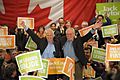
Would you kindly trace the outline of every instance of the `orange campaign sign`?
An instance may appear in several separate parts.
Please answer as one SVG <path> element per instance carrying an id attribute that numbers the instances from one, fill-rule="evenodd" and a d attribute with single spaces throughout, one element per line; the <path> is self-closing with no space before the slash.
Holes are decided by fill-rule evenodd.
<path id="1" fill-rule="evenodd" d="M 74 76 L 75 72 L 74 69 L 76 68 L 73 68 L 70 72 L 70 80 L 74 80 Z"/>
<path id="2" fill-rule="evenodd" d="M 1 27 L 0 30 L 0 35 L 8 35 L 8 27 Z"/>
<path id="3" fill-rule="evenodd" d="M 109 61 L 120 61 L 120 44 L 111 44 L 107 43 L 106 50 L 106 60 Z"/>
<path id="4" fill-rule="evenodd" d="M 92 28 L 94 25 L 91 25 L 91 26 L 84 28 L 80 29 L 79 32 L 81 37 L 85 36 Z"/>
<path id="5" fill-rule="evenodd" d="M 0 49 L 11 49 L 15 48 L 15 35 L 3 35 L 5 36 L 0 36 Z"/>
<path id="6" fill-rule="evenodd" d="M 87 65 L 87 69 L 83 68 L 83 77 L 90 77 L 95 78 L 95 72 L 91 65 L 90 64 L 89 62 Z"/>
<path id="7" fill-rule="evenodd" d="M 25 23 L 25 25 L 31 29 L 34 29 L 34 18 L 24 17 L 18 17 L 17 20 L 17 24 L 18 28 L 22 28 L 23 30 L 24 27 L 20 25 L 22 22 L 23 20 Z"/>
<path id="8" fill-rule="evenodd" d="M 64 74 L 62 72 L 64 64 L 66 58 L 52 58 L 48 59 L 49 61 L 49 65 L 48 74 Z"/>
<path id="9" fill-rule="evenodd" d="M 69 77 L 71 76 L 72 77 L 72 74 L 76 71 L 74 69 L 75 69 L 75 61 L 74 60 L 68 57 L 67 56 L 65 62 L 62 72 L 65 74 Z M 71 72 L 71 70 L 73 71 Z M 72 74 L 71 74 L 72 73 Z"/>

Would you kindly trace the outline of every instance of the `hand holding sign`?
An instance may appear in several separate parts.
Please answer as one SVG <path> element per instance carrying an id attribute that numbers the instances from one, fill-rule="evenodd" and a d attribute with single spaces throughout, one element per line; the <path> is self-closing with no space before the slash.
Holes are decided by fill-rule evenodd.
<path id="1" fill-rule="evenodd" d="M 26 26 L 24 21 L 23 21 L 20 23 L 20 27 L 21 26 L 25 28 L 25 26 Z"/>
<path id="2" fill-rule="evenodd" d="M 94 24 L 93 29 L 96 29 L 101 28 L 101 27 L 103 23 L 100 21 L 98 21 Z"/>

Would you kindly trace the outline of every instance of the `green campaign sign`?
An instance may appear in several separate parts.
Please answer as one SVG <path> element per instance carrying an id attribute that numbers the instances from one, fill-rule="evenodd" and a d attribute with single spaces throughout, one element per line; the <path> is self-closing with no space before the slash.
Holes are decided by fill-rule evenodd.
<path id="1" fill-rule="evenodd" d="M 103 49 L 93 47 L 92 50 L 92 55 L 91 53 L 92 60 L 97 62 L 104 63 L 105 61 L 105 57 L 106 51 Z"/>
<path id="2" fill-rule="evenodd" d="M 116 35 L 118 35 L 118 29 L 117 24 L 112 24 L 114 25 L 105 26 L 101 27 L 103 37 L 110 37 Z"/>
<path id="3" fill-rule="evenodd" d="M 46 80 L 41 78 L 40 77 L 34 76 L 33 76 L 19 76 L 19 80 Z"/>
<path id="4" fill-rule="evenodd" d="M 97 2 L 96 7 L 98 14 L 102 14 L 103 16 L 107 11 L 110 16 L 110 20 L 111 18 L 112 23 L 117 23 L 118 22 L 118 18 L 120 18 L 120 2 L 116 2 L 112 3 L 98 3 Z"/>
<path id="5" fill-rule="evenodd" d="M 19 70 L 21 73 L 21 74 L 25 74 L 29 72 L 39 70 L 43 68 L 42 61 L 40 53 L 40 51 L 38 50 L 34 51 L 21 54 L 15 57 L 16 59 Z"/>
<path id="6" fill-rule="evenodd" d="M 37 49 L 37 45 L 36 44 L 32 39 L 30 36 L 25 47 L 26 48 L 32 50 L 36 50 Z"/>
<path id="7" fill-rule="evenodd" d="M 48 65 L 49 61 L 47 59 L 43 59 L 42 61 L 43 65 L 43 69 L 39 70 L 38 71 L 37 76 L 44 77 L 44 78 L 48 78 Z"/>

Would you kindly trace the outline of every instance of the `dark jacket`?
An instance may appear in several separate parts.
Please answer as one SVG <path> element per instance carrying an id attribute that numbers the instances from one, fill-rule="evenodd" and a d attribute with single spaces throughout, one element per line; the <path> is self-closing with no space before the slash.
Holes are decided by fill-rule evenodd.
<path id="1" fill-rule="evenodd" d="M 27 32 L 31 37 L 33 41 L 37 44 L 37 49 L 40 50 L 41 54 L 42 55 L 44 51 L 48 44 L 48 42 L 46 38 L 39 38 L 32 30 L 28 29 Z M 55 47 L 55 52 L 53 53 L 54 55 L 54 57 L 61 57 L 60 48 L 59 40 L 55 38 L 54 39 L 54 43 L 53 43 Z"/>
<path id="2" fill-rule="evenodd" d="M 23 31 L 19 30 L 18 31 L 15 35 L 16 40 L 15 38 L 16 42 L 16 46 L 18 47 L 18 51 L 24 51 L 25 49 L 25 45 L 28 39 L 27 35 L 25 35 Z"/>
<path id="3" fill-rule="evenodd" d="M 58 27 L 57 31 L 59 31 L 61 37 L 66 35 L 66 30 L 67 28 L 65 26 L 63 27 L 64 29 L 61 34 L 60 27 Z"/>
<path id="4" fill-rule="evenodd" d="M 111 25 L 111 21 L 108 17 L 104 18 L 106 19 L 106 23 L 105 21 L 102 26 L 104 26 Z M 90 21 L 91 26 L 93 24 L 95 24 L 96 20 L 96 18 L 94 18 L 91 20 Z"/>
<path id="5" fill-rule="evenodd" d="M 91 30 L 88 34 L 83 37 L 80 37 L 80 36 L 75 39 L 74 39 L 73 43 L 73 47 L 75 52 L 76 57 L 78 58 L 80 63 L 81 63 L 82 66 L 87 65 L 87 60 L 84 53 L 83 46 L 84 42 L 85 42 L 90 39 L 93 35 L 91 32 Z M 64 38 L 63 36 L 60 42 L 61 42 L 61 45 L 62 49 L 67 40 L 67 39 L 64 35 Z"/>

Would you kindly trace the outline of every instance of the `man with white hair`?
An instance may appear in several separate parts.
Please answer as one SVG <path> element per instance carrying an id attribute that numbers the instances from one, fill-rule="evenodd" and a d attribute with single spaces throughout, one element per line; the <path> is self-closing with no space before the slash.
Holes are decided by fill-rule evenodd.
<path id="1" fill-rule="evenodd" d="M 22 22 L 21 25 L 25 27 L 24 28 L 29 35 L 30 35 L 32 39 L 37 45 L 37 49 L 40 50 L 42 57 L 42 58 L 46 59 L 47 58 L 58 58 L 62 57 L 60 49 L 60 43 L 58 39 L 56 38 L 55 38 L 53 30 L 49 28 L 50 29 L 45 30 L 45 32 L 46 36 L 42 38 L 40 38 L 31 30 L 27 27 L 26 27 L 24 22 Z M 48 75 L 48 79 L 45 80 L 57 80 L 57 79 L 62 77 L 64 75 L 60 75 L 57 74 L 53 75 Z"/>
<path id="2" fill-rule="evenodd" d="M 80 37 L 75 38 L 75 32 L 73 28 L 68 28 L 66 31 L 66 36 L 62 37 L 61 42 L 61 46 L 63 51 L 64 57 L 68 57 L 67 56 L 75 59 L 75 80 L 82 80 L 82 72 L 81 74 L 82 70 L 82 67 L 87 65 L 87 59 L 85 58 L 84 49 L 83 51 L 83 46 L 84 42 L 85 42 L 91 38 L 95 32 L 96 29 L 100 27 L 101 27 L 102 24 L 98 22 L 99 23 L 96 23 L 91 31 L 86 35 L 82 37 L 78 36 Z"/>
<path id="3" fill-rule="evenodd" d="M 59 47 L 60 43 L 59 45 L 59 40 L 55 38 L 54 39 L 54 34 L 53 30 L 49 29 L 45 30 L 46 37 L 42 38 L 40 38 L 31 30 L 27 27 L 26 27 L 24 22 L 22 22 L 21 25 L 24 26 L 24 27 L 26 31 L 31 37 L 33 41 L 37 44 L 37 49 L 40 50 L 42 57 L 43 58 L 50 58 L 61 57 L 60 50 L 60 45 Z"/>

